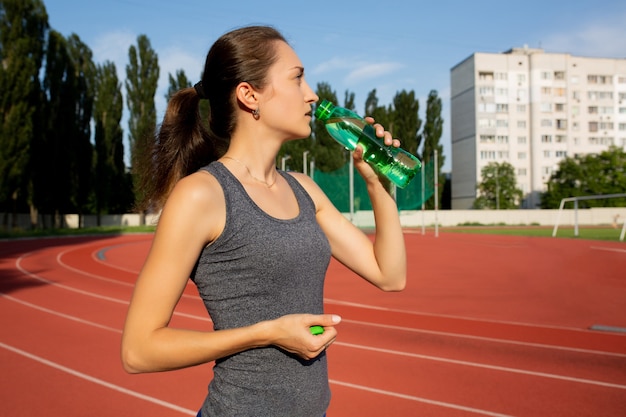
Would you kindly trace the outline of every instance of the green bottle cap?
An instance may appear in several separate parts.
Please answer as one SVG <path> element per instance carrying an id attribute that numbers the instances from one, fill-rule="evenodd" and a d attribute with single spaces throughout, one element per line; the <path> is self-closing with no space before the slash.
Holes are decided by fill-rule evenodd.
<path id="1" fill-rule="evenodd" d="M 310 331 L 312 335 L 319 335 L 324 333 L 324 329 L 322 326 L 316 325 L 317 326 L 312 326 L 310 327 Z"/>
<path id="2" fill-rule="evenodd" d="M 327 100 L 323 100 L 317 107 L 315 113 L 315 117 L 318 119 L 323 121 L 329 118 L 333 111 L 335 107 L 333 103 Z"/>

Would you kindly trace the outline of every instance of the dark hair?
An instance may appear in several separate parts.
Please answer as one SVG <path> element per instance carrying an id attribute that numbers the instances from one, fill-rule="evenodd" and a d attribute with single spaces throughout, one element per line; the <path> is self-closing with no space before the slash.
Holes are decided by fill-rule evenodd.
<path id="1" fill-rule="evenodd" d="M 152 159 L 142 175 L 142 189 L 145 196 L 138 206 L 142 210 L 157 211 L 161 209 L 174 186 L 181 179 L 222 156 L 228 148 L 231 136 L 236 125 L 236 109 L 238 104 L 233 92 L 240 82 L 247 82 L 257 89 L 262 89 L 266 83 L 267 72 L 277 59 L 276 52 L 276 41 L 287 41 L 276 29 L 266 26 L 250 26 L 234 30 L 223 35 L 214 43 L 207 55 L 201 85 L 195 88 L 186 88 L 179 91 L 170 98 L 163 121 L 156 135 L 151 153 Z M 208 119 L 204 122 L 200 116 L 199 103 L 201 98 L 207 98 L 209 103 Z"/>

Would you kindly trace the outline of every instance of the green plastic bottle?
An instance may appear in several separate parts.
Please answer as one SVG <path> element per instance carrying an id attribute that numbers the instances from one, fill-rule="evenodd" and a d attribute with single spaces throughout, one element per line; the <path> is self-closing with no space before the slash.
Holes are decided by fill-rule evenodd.
<path id="1" fill-rule="evenodd" d="M 421 168 L 421 163 L 416 157 L 402 149 L 391 146 L 386 146 L 381 139 L 377 138 L 373 127 L 361 117 L 348 109 L 336 106 L 328 100 L 324 100 L 316 107 L 315 117 L 324 122 L 327 130 L 334 139 L 350 151 L 354 151 L 359 144 L 364 150 L 363 159 L 371 165 L 376 172 L 386 177 L 400 188 L 405 188 Z"/>

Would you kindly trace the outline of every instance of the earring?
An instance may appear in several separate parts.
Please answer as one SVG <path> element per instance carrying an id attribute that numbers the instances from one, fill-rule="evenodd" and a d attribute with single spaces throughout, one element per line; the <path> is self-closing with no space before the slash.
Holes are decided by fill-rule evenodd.
<path id="1" fill-rule="evenodd" d="M 259 120 L 260 116 L 260 113 L 259 108 L 257 108 L 251 111 L 252 115 L 255 120 Z"/>

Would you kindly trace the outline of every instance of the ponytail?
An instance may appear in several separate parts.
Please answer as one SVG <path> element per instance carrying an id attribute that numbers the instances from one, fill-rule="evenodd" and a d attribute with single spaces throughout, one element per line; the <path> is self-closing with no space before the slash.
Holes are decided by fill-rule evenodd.
<path id="1" fill-rule="evenodd" d="M 154 140 L 151 152 L 151 161 L 147 164 L 141 180 L 144 197 L 140 204 L 140 209 L 156 212 L 162 208 L 171 191 L 179 180 L 222 156 L 226 151 L 228 145 L 210 133 L 203 123 L 200 114 L 199 103 L 201 98 L 195 88 L 185 88 L 174 94 L 169 101 L 164 118 Z"/>

